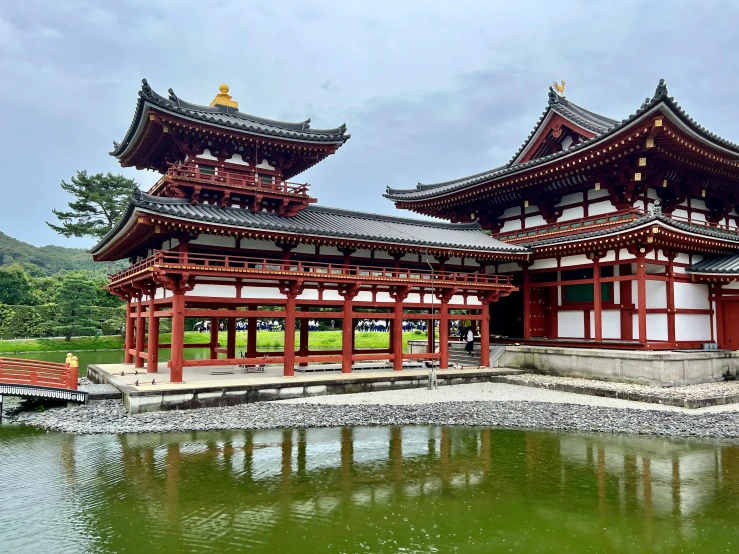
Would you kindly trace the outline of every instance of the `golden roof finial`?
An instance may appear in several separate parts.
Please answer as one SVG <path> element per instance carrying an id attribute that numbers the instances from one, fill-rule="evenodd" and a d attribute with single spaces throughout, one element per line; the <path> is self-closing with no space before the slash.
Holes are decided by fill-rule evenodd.
<path id="1" fill-rule="evenodd" d="M 561 79 L 561 84 L 559 84 L 555 81 L 554 80 L 553 86 L 560 96 L 564 96 L 565 85 L 565 81 Z"/>
<path id="2" fill-rule="evenodd" d="M 220 93 L 216 95 L 214 99 L 210 105 L 212 107 L 218 105 L 235 108 L 238 109 L 238 102 L 231 98 L 233 97 L 228 94 L 229 90 L 229 86 L 224 83 L 219 86 Z"/>

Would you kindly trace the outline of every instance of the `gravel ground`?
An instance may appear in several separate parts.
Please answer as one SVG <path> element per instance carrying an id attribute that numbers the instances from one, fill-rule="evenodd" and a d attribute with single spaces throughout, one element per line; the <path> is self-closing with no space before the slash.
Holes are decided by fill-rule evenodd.
<path id="1" fill-rule="evenodd" d="M 509 385 L 491 383 L 442 387 L 437 391 L 417 389 L 321 397 L 216 408 L 152 413 L 128 416 L 120 401 L 103 401 L 80 407 L 55 409 L 40 413 L 21 413 L 15 421 L 48 429 L 80 434 L 161 432 L 208 430 L 390 425 L 456 425 L 641 434 L 681 437 L 739 438 L 739 415 L 735 412 L 719 413 L 710 409 L 690 410 Z"/>
<path id="2" fill-rule="evenodd" d="M 509 381 L 515 381 L 526 385 L 544 387 L 551 387 L 561 385 L 577 387 L 584 387 L 606 391 L 615 391 L 625 393 L 638 393 L 663 398 L 688 399 L 723 398 L 739 396 L 739 381 L 730 381 L 707 383 L 683 386 L 665 387 L 601 381 L 593 379 L 587 379 L 531 374 L 515 375 L 505 377 Z"/>

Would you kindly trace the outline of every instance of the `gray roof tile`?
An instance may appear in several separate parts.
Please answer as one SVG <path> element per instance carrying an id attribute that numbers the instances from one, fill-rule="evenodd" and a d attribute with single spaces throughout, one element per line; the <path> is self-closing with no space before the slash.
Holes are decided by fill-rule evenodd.
<path id="1" fill-rule="evenodd" d="M 122 228 L 137 209 L 191 221 L 303 235 L 331 237 L 410 245 L 484 252 L 500 252 L 523 253 L 529 252 L 525 247 L 504 243 L 484 233 L 478 223 L 460 224 L 444 223 L 310 205 L 296 215 L 288 217 L 266 212 L 256 212 L 236 207 L 223 208 L 206 204 L 193 204 L 187 199 L 174 199 L 151 196 L 143 193 L 136 193 L 120 223 L 92 249 L 93 253 L 99 252 Z"/>
<path id="2" fill-rule="evenodd" d="M 739 254 L 734 255 L 713 257 L 701 260 L 685 269 L 689 273 L 708 273 L 731 274 L 739 274 Z"/>

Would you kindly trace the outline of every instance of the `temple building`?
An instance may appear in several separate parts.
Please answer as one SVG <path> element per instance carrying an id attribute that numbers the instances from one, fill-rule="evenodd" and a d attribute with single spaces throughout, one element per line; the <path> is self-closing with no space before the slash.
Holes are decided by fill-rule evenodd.
<path id="1" fill-rule="evenodd" d="M 478 221 L 494 238 L 506 244 L 528 249 L 529 259 L 497 262 L 488 266 L 487 272 L 510 277 L 519 290 L 504 298 L 491 314 L 490 333 L 509 343 L 513 340 L 529 345 L 583 346 L 628 349 L 696 349 L 709 342 L 725 350 L 739 347 L 739 187 L 739 145 L 719 137 L 695 122 L 669 94 L 662 79 L 653 96 L 646 99 L 633 114 L 620 121 L 594 113 L 564 98 L 564 85 L 550 87 L 548 105 L 528 137 L 507 164 L 478 174 L 436 184 L 419 184 L 410 190 L 388 189 L 385 194 L 397 207 L 461 224 Z"/>
<path id="2" fill-rule="evenodd" d="M 147 193 L 136 194 L 119 224 L 92 249 L 96 261 L 130 259 L 131 267 L 111 277 L 109 289 L 127 301 L 125 361 L 156 373 L 160 348 L 171 348 L 170 381 L 181 382 L 186 366 L 281 364 L 287 377 L 311 364 L 340 363 L 345 374 L 364 360 L 382 360 L 399 372 L 406 362 L 431 361 L 443 369 L 449 366 L 450 320 L 470 320 L 479 334 L 480 366 L 490 366 L 490 343 L 655 351 L 704 348 L 706 344 L 737 350 L 739 334 L 739 147 L 701 127 L 669 96 L 664 81 L 627 119 L 617 120 L 594 113 L 565 98 L 563 83 L 550 88 L 547 106 L 528 137 L 507 164 L 469 177 L 407 189 L 387 189 L 385 196 L 399 208 L 448 221 L 380 215 L 320 206 L 306 183 L 292 182 L 299 174 L 335 152 L 350 138 L 345 126 L 314 130 L 309 119 L 291 124 L 242 113 L 224 84 L 209 107 L 183 101 L 170 88 L 168 98 L 155 93 L 144 80 L 130 128 L 112 153 L 123 166 L 158 171 L 162 176 Z M 355 347 L 354 328 L 359 318 L 390 321 L 390 348 L 365 350 Z M 402 321 L 422 319 L 439 328 L 438 348 L 430 335 L 425 353 L 402 352 Z M 307 320 L 330 319 L 343 331 L 340 351 L 310 351 Z M 257 318 L 284 320 L 284 351 L 257 352 Z M 184 344 L 185 317 L 212 320 L 207 344 Z M 248 322 L 245 356 L 236 349 L 236 319 Z M 160 320 L 171 319 L 172 344 L 158 344 Z M 185 360 L 184 348 L 208 346 L 208 360 Z M 218 344 L 219 321 L 228 329 L 226 345 Z"/>
<path id="3" fill-rule="evenodd" d="M 484 232 L 476 221 L 449 223 L 389 216 L 318 206 L 308 184 L 292 182 L 299 174 L 335 152 L 350 138 L 345 125 L 331 129 L 313 129 L 310 119 L 292 124 L 253 116 L 241 111 L 224 84 L 209 107 L 185 102 L 170 89 L 168 98 L 155 93 L 144 79 L 131 126 L 111 154 L 125 167 L 156 170 L 162 176 L 147 193 L 136 193 L 120 222 L 91 251 L 97 261 L 130 259 L 131 267 L 110 277 L 109 290 L 127 301 L 125 361 L 153 373 L 159 371 L 159 349 L 170 348 L 169 381 L 181 382 L 186 367 L 282 364 L 285 377 L 310 364 L 339 363 L 344 374 L 364 360 L 385 360 L 394 370 L 402 370 L 405 362 L 423 360 L 448 368 L 449 321 L 460 316 L 479 325 L 481 353 L 479 363 L 488 367 L 490 305 L 516 290 L 511 276 L 492 273 L 493 266 L 529 260 L 529 248 L 501 241 Z M 388 349 L 358 350 L 353 337 L 358 318 L 390 321 L 390 344 Z M 439 327 L 439 348 L 430 339 L 426 353 L 403 353 L 402 321 L 425 320 Z M 328 319 L 342 330 L 341 350 L 312 352 L 308 347 L 308 320 Z M 283 321 L 284 351 L 257 352 L 257 318 Z M 195 345 L 184 343 L 185 318 L 211 319 L 209 342 Z M 246 352 L 236 352 L 236 320 L 248 323 Z M 209 347 L 210 357 L 204 360 L 185 360 L 184 348 Z M 172 344 L 159 344 L 160 320 L 171 320 Z M 227 329 L 226 345 L 218 344 L 219 323 Z"/>

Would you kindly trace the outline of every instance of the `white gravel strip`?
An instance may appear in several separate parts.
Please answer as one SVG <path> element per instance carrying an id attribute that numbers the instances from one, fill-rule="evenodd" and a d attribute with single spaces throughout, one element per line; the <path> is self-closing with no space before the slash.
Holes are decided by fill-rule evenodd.
<path id="1" fill-rule="evenodd" d="M 299 398 L 272 402 L 278 404 L 370 405 L 407 405 L 430 404 L 444 402 L 473 402 L 484 401 L 507 402 L 534 402 L 642 410 L 683 412 L 696 414 L 701 413 L 739 412 L 739 404 L 733 404 L 693 409 L 650 403 L 564 392 L 524 386 L 494 383 L 478 383 L 465 385 L 443 386 L 434 391 L 423 389 L 409 389 Z M 594 381 L 577 379 L 573 381 L 584 381 L 589 384 Z M 531 375 L 521 376 L 530 379 Z"/>
<path id="2" fill-rule="evenodd" d="M 578 387 L 585 387 L 598 390 L 645 394 L 663 398 L 696 399 L 739 396 L 739 381 L 725 381 L 682 386 L 666 387 L 602 381 L 593 379 L 589 379 L 532 374 L 506 376 L 509 381 L 518 381 L 524 383 L 534 383 L 541 386 L 564 385 Z"/>

